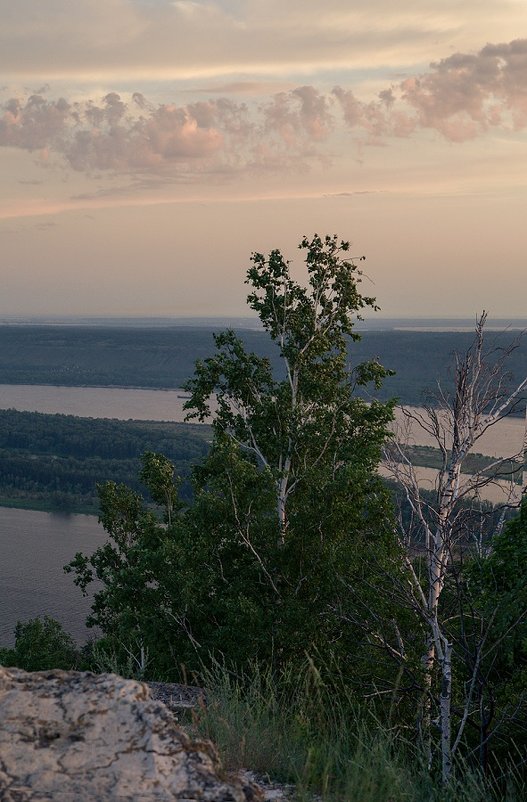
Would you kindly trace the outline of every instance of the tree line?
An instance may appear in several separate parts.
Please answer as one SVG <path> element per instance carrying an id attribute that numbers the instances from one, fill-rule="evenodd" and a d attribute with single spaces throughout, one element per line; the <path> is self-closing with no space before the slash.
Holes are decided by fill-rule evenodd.
<path id="1" fill-rule="evenodd" d="M 143 489 L 138 479 L 141 455 L 148 450 L 160 451 L 169 457 L 182 477 L 189 477 L 191 465 L 205 455 L 211 435 L 209 427 L 159 422 L 125 421 L 80 418 L 72 416 L 0 410 L 0 501 L 4 504 L 45 509 L 98 513 L 97 483 L 107 481 L 126 482 L 139 492 Z M 183 489 L 188 499 L 188 482 Z"/>

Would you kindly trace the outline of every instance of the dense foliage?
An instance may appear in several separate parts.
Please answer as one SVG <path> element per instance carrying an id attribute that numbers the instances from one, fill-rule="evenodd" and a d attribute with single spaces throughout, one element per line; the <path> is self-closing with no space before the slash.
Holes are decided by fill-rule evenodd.
<path id="1" fill-rule="evenodd" d="M 361 628 L 344 622 L 341 599 L 360 587 L 360 606 L 382 605 L 375 583 L 381 583 L 394 552 L 389 494 L 375 471 L 392 413 L 392 404 L 365 403 L 355 391 L 370 384 L 379 385 L 387 373 L 376 360 L 350 366 L 346 340 L 358 341 L 353 322 L 365 307 L 374 307 L 374 300 L 358 293 L 359 271 L 353 262 L 346 259 L 347 243 L 317 237 L 300 245 L 305 251 L 310 286 L 303 288 L 291 278 L 288 264 L 277 250 L 268 259 L 257 254 L 247 275 L 253 291 L 248 298 L 282 357 L 284 380 L 276 379 L 269 360 L 248 351 L 232 330 L 216 336 L 216 355 L 198 363 L 195 377 L 188 385 L 190 414 L 201 419 L 208 415 L 210 394 L 215 393 L 218 404 L 210 453 L 193 472 L 194 503 L 173 517 L 168 526 L 154 518 L 138 495 L 126 488 L 106 485 L 101 494 L 102 519 L 113 542 L 90 558 L 79 555 L 70 567 L 82 588 L 98 577 L 105 585 L 97 595 L 92 620 L 117 642 L 140 641 L 147 650 L 154 670 L 178 659 L 195 668 L 213 652 L 239 664 L 253 657 L 272 664 L 304 659 L 305 651 L 333 651 L 358 667 L 368 646 Z M 147 455 L 141 476 L 168 516 L 166 498 L 173 499 L 172 472 L 159 456 Z M 167 658 L 159 653 L 170 642 Z"/>
<path id="2" fill-rule="evenodd" d="M 15 645 L 13 649 L 0 648 L 0 664 L 11 666 L 17 666 L 28 671 L 58 669 L 70 670 L 79 667 L 80 654 L 71 636 L 64 630 L 59 622 L 47 615 L 42 618 L 38 617 L 24 622 L 18 622 L 15 629 Z"/>
<path id="3" fill-rule="evenodd" d="M 179 476 L 188 477 L 191 466 L 205 455 L 211 435 L 209 427 L 158 422 L 124 421 L 101 419 L 87 419 L 70 416 L 0 410 L 0 503 L 46 509 L 58 509 L 71 512 L 98 512 L 97 483 L 106 481 L 125 482 L 138 491 L 145 487 L 139 482 L 140 457 L 145 451 L 154 450 L 166 454 L 176 467 Z M 189 497 L 190 488 L 188 482 L 183 489 L 185 497 Z"/>
<path id="4" fill-rule="evenodd" d="M 527 498 L 524 498 L 519 513 L 506 524 L 493 538 L 490 551 L 469 562 L 466 581 L 465 596 L 469 603 L 464 605 L 466 625 L 460 632 L 466 643 L 465 654 L 470 667 L 478 660 L 474 692 L 476 713 L 473 717 L 470 737 L 472 746 L 482 765 L 499 761 L 498 769 L 511 760 L 510 747 L 512 742 L 517 753 L 527 750 L 527 583 L 525 577 L 525 568 L 527 564 Z"/>

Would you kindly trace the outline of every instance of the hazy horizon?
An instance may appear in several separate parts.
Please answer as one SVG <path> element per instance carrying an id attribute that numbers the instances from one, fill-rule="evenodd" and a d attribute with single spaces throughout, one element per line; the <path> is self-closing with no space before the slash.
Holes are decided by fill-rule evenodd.
<path id="1" fill-rule="evenodd" d="M 0 314 L 0 325 L 24 326 L 31 325 L 59 326 L 128 327 L 133 328 L 204 327 L 223 328 L 228 327 L 244 329 L 262 329 L 261 323 L 256 315 L 224 316 L 154 316 L 82 315 L 12 316 Z M 361 330 L 393 330 L 468 331 L 475 329 L 476 316 L 451 317 L 437 316 L 418 317 L 412 316 L 389 317 L 379 312 L 361 321 L 356 321 L 355 326 Z M 496 318 L 489 315 L 486 325 L 486 331 L 501 331 L 510 329 L 527 331 L 527 318 Z"/>

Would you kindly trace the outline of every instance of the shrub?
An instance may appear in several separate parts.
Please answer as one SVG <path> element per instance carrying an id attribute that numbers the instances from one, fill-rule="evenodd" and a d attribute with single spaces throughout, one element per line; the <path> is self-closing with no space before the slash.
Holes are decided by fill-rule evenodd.
<path id="1" fill-rule="evenodd" d="M 59 622 L 48 616 L 44 616 L 17 623 L 15 629 L 15 647 L 11 649 L 0 649 L 0 662 L 6 665 L 12 665 L 30 671 L 57 669 L 71 670 L 78 667 L 80 655 L 75 643 Z"/>

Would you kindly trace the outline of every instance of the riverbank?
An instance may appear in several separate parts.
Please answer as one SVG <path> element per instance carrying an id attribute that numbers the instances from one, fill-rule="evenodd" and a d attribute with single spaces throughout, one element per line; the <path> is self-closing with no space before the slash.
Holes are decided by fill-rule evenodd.
<path id="1" fill-rule="evenodd" d="M 165 391 L 99 388 L 71 388 L 30 385 L 20 386 L 0 385 L 0 507 L 71 513 L 98 514 L 97 483 L 110 480 L 124 483 L 141 492 L 138 480 L 141 456 L 146 450 L 162 453 L 172 461 L 179 476 L 188 477 L 192 466 L 202 460 L 207 452 L 212 435 L 208 424 L 186 423 L 185 394 L 181 389 Z M 525 430 L 524 419 L 507 418 L 486 432 L 477 446 L 482 456 L 473 455 L 465 466 L 466 471 L 483 470 L 491 458 L 508 457 L 521 451 Z M 408 437 L 412 463 L 420 467 L 423 487 L 432 488 L 435 478 L 434 468 L 441 460 L 434 439 L 414 422 L 410 432 L 404 430 L 408 420 L 399 406 L 395 412 L 394 432 L 399 439 Z M 507 490 L 490 484 L 481 496 L 492 503 L 506 503 Z M 190 500 L 190 486 L 184 483 L 183 496 Z M 421 408 L 410 408 L 416 418 L 423 412 Z"/>
<path id="2" fill-rule="evenodd" d="M 91 505 L 62 503 L 44 499 L 40 500 L 36 499 L 21 499 L 0 497 L 0 508 L 23 510 L 29 510 L 53 514 L 70 515 L 77 514 L 97 517 L 99 513 L 99 507 L 95 504 Z"/>

